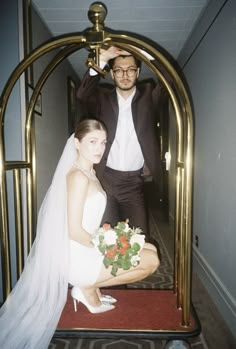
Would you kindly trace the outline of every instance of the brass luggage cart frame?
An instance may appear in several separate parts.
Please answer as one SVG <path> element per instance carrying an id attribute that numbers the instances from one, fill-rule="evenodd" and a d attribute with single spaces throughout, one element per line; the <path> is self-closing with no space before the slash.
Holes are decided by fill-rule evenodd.
<path id="1" fill-rule="evenodd" d="M 36 161 L 34 151 L 34 135 L 32 131 L 32 122 L 35 104 L 42 88 L 47 79 L 54 69 L 67 57 L 75 51 L 85 48 L 94 53 L 94 58 L 89 58 L 87 64 L 97 69 L 99 64 L 99 48 L 113 45 L 130 52 L 144 62 L 153 71 L 164 86 L 168 93 L 176 116 L 177 140 L 176 160 L 175 245 L 174 291 L 177 301 L 176 307 L 182 311 L 182 326 L 187 329 L 190 322 L 191 294 L 191 247 L 192 213 L 193 148 L 193 117 L 190 96 L 183 78 L 171 59 L 161 52 L 159 47 L 142 36 L 104 29 L 104 22 L 107 12 L 106 7 L 101 3 L 95 3 L 90 6 L 88 14 L 93 26 L 81 33 L 74 33 L 54 38 L 35 49 L 15 68 L 3 90 L 0 100 L 0 118 L 1 124 L 0 133 L 0 191 L 1 213 L 0 223 L 2 247 L 1 253 L 2 259 L 4 283 L 4 294 L 6 298 L 10 291 L 10 280 L 11 276 L 9 246 L 9 229 L 7 209 L 6 171 L 13 171 L 15 198 L 15 210 L 17 234 L 18 268 L 22 271 L 22 210 L 20 197 L 21 187 L 20 170 L 26 169 L 26 196 L 28 245 L 31 247 L 35 230 L 35 212 L 34 197 L 36 189 L 35 178 L 35 165 Z M 25 161 L 5 161 L 4 138 L 4 117 L 9 97 L 15 84 L 20 77 L 32 63 L 45 54 L 57 48 L 63 48 L 55 56 L 41 75 L 36 85 L 28 105 L 25 124 Z M 154 60 L 147 59 L 140 49 L 152 56 Z"/>

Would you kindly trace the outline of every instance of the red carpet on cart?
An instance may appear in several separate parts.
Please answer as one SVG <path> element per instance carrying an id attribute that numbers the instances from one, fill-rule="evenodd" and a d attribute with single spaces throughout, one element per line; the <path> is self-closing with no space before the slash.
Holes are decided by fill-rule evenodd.
<path id="1" fill-rule="evenodd" d="M 182 312 L 176 306 L 176 296 L 172 290 L 156 290 L 134 289 L 130 290 L 116 289 L 110 289 L 108 290 L 103 290 L 103 293 L 110 294 L 115 297 L 118 301 L 115 305 L 115 309 L 108 312 L 97 314 L 91 314 L 82 303 L 77 304 L 77 312 L 74 312 L 72 297 L 69 290 L 67 302 L 61 316 L 58 326 L 57 331 L 76 330 L 86 330 L 123 331 L 171 331 L 190 332 L 194 330 L 196 326 L 195 320 L 192 315 L 190 319 L 190 325 L 186 327 L 181 326 L 182 318 Z"/>

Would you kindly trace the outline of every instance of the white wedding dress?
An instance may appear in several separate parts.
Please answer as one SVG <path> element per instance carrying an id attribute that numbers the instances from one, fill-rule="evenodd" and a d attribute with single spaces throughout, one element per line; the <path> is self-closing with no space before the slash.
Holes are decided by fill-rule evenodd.
<path id="1" fill-rule="evenodd" d="M 96 281 L 100 272 L 103 261 L 103 256 L 94 248 L 87 247 L 73 240 L 70 240 L 69 257 L 69 283 L 74 286 L 86 286 L 94 284 Z M 92 235 L 99 228 L 105 208 L 106 204 L 106 196 L 105 192 L 100 192 L 100 191 L 93 194 L 87 198 L 85 203 L 82 223 L 83 227 L 86 231 Z"/>
<path id="2" fill-rule="evenodd" d="M 67 219 L 67 191 L 66 176 L 76 161 L 77 155 L 73 134 L 68 140 L 59 161 L 50 186 L 39 211 L 38 217 L 36 238 L 26 261 L 25 266 L 20 278 L 0 310 L 0 349 L 47 349 L 55 331 L 67 298 L 68 290 L 68 282 L 78 285 L 82 283 L 94 283 L 98 277 L 102 264 L 102 256 L 93 248 L 87 248 L 69 239 Z M 86 199 L 83 217 L 83 226 L 91 235 L 100 225 L 106 203 L 106 195 L 101 192 L 97 192 Z"/>

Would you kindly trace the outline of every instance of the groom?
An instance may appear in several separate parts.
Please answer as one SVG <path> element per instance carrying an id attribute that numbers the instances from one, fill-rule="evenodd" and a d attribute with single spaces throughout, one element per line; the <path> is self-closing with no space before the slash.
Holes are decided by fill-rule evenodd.
<path id="1" fill-rule="evenodd" d="M 107 207 L 102 222 L 108 222 L 114 225 L 119 221 L 128 218 L 131 226 L 140 226 L 144 233 L 148 233 L 147 217 L 144 196 L 144 168 L 148 169 L 153 178 L 156 185 L 154 195 L 162 199 L 162 174 L 160 154 L 156 132 L 156 120 L 158 109 L 158 105 L 161 89 L 159 85 L 154 86 L 149 83 L 137 84 L 140 72 L 141 62 L 127 52 L 111 46 L 108 50 L 101 50 L 100 57 L 100 66 L 102 68 L 109 63 L 110 73 L 115 85 L 112 89 L 99 85 L 100 75 L 94 70 L 90 68 L 82 80 L 78 92 L 78 98 L 87 108 L 88 114 L 103 121 L 108 128 L 108 135 L 107 146 L 101 162 L 96 168 L 97 175 L 107 194 Z"/>

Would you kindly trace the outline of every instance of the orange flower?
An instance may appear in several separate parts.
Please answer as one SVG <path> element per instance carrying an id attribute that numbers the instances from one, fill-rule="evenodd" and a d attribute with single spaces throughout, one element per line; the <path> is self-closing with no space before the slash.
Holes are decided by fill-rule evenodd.
<path id="1" fill-rule="evenodd" d="M 119 252 L 121 255 L 125 255 L 127 251 L 127 248 L 123 247 L 122 246 L 119 250 Z"/>
<path id="2" fill-rule="evenodd" d="M 127 249 L 131 246 L 129 242 L 127 241 L 125 241 L 121 243 L 122 247 L 122 248 L 126 248 Z"/>
<path id="3" fill-rule="evenodd" d="M 108 258 L 112 258 L 111 259 L 115 257 L 115 253 L 117 248 L 111 248 L 113 249 L 109 249 L 106 253 L 106 257 Z"/>
<path id="4" fill-rule="evenodd" d="M 128 237 L 124 235 L 122 236 L 121 237 L 120 235 L 119 240 L 122 242 L 120 243 L 125 242 L 128 240 Z"/>

